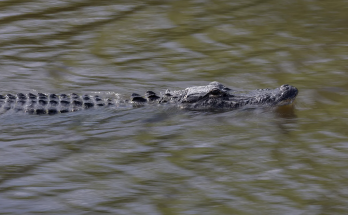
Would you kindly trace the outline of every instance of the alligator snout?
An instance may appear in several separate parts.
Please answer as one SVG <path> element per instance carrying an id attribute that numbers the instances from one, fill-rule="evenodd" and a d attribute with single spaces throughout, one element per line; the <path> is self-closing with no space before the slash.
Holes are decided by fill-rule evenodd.
<path id="1" fill-rule="evenodd" d="M 296 97 L 298 93 L 298 89 L 296 87 L 286 84 L 285 84 L 281 86 L 280 89 L 280 90 L 284 92 L 281 94 L 285 95 L 286 93 L 286 96 L 291 97 Z"/>

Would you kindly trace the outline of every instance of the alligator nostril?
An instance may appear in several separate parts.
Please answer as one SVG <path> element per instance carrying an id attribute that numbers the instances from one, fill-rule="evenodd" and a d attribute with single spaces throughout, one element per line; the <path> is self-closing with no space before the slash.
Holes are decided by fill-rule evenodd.
<path id="1" fill-rule="evenodd" d="M 286 84 L 285 84 L 280 87 L 280 88 L 284 90 L 289 90 L 290 89 L 290 85 Z"/>

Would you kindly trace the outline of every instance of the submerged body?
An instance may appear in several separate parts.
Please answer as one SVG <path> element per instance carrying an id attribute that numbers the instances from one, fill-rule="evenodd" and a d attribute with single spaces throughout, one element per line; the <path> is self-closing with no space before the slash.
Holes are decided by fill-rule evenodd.
<path id="1" fill-rule="evenodd" d="M 5 112 L 9 110 L 14 110 L 20 112 L 25 112 L 31 114 L 53 114 L 78 111 L 84 109 L 106 106 L 114 106 L 120 104 L 128 103 L 136 105 L 143 105 L 147 103 L 155 103 L 159 104 L 164 103 L 172 104 L 184 109 L 197 110 L 228 109 L 234 109 L 246 106 L 258 106 L 262 107 L 269 106 L 278 106 L 290 104 L 294 101 L 298 93 L 297 88 L 289 85 L 283 85 L 275 89 L 262 89 L 251 91 L 247 93 L 232 90 L 218 82 L 212 82 L 205 86 L 196 86 L 187 88 L 183 90 L 173 91 L 168 91 L 158 94 L 148 90 L 144 96 L 133 93 L 130 100 L 113 99 L 101 97 L 98 95 L 93 96 L 87 95 L 80 96 L 76 94 L 46 94 L 40 93 L 36 94 L 30 93 L 27 94 L 19 93 L 15 95 L 10 94 L 4 95 L 0 95 L 0 112 Z"/>

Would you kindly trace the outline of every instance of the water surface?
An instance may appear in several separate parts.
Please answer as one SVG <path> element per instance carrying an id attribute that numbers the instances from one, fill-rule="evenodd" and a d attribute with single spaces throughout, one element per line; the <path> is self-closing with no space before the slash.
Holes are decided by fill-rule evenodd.
<path id="1" fill-rule="evenodd" d="M 43 116 L 9 113 L 0 115 L 0 212 L 7 214 L 174 214 L 348 214 L 347 166 L 348 146 L 347 126 L 348 122 L 347 23 L 348 18 L 346 1 L 285 1 L 255 0 L 242 1 L 212 0 L 140 1 L 36 0 L 26 1 L 0 1 L 0 90 L 2 94 L 34 91 L 52 93 L 118 93 L 127 97 L 133 92 L 142 94 L 148 90 L 159 92 L 168 89 L 177 90 L 196 85 L 204 85 L 212 81 L 218 81 L 234 89 L 251 90 L 261 88 L 274 88 L 284 84 L 295 85 L 300 92 L 294 106 L 272 109 L 241 110 L 226 112 L 185 111 L 165 106 L 136 108 L 110 109 L 104 108 L 51 116 Z"/>

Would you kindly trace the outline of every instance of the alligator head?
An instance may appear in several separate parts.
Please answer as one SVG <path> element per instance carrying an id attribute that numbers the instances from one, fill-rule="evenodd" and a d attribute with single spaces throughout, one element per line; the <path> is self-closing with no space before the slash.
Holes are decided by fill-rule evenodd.
<path id="1" fill-rule="evenodd" d="M 171 94 L 172 93 L 166 93 L 165 95 L 176 98 L 182 108 L 187 109 L 232 109 L 248 105 L 251 106 L 278 106 L 290 104 L 294 101 L 298 93 L 298 89 L 292 86 L 288 85 L 283 85 L 278 88 L 272 90 L 270 89 L 261 89 L 248 92 L 249 93 L 234 91 L 229 88 L 218 82 L 212 82 L 206 86 L 198 86 L 186 88 L 185 90 L 179 91 L 175 91 Z M 169 99 L 163 99 L 166 101 Z"/>

